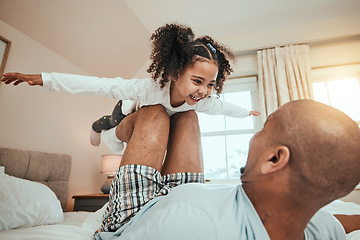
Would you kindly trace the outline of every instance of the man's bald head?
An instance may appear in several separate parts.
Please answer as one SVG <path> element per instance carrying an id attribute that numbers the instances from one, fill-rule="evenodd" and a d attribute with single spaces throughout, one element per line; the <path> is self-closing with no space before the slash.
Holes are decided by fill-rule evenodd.
<path id="1" fill-rule="evenodd" d="M 299 100 L 285 104 L 272 114 L 271 119 L 273 129 L 270 138 L 273 143 L 284 145 L 288 147 L 290 151 L 290 158 L 289 163 L 292 171 L 290 181 L 291 185 L 302 193 L 301 188 L 306 191 L 312 194 L 331 194 L 334 199 L 345 195 L 351 191 L 360 181 L 360 130 L 356 123 L 344 113 L 327 105 L 310 100 Z"/>

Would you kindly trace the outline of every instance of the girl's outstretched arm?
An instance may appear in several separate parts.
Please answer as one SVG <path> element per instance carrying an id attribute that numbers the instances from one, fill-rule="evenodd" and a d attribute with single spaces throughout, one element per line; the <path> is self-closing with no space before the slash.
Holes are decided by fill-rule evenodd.
<path id="1" fill-rule="evenodd" d="M 7 73 L 3 74 L 3 76 L 1 80 L 3 82 L 6 84 L 10 84 L 12 83 L 16 86 L 21 83 L 26 82 L 30 85 L 33 86 L 37 85 L 42 86 L 43 86 L 43 81 L 41 75 L 42 74 L 23 74 L 15 72 L 11 73 Z"/>

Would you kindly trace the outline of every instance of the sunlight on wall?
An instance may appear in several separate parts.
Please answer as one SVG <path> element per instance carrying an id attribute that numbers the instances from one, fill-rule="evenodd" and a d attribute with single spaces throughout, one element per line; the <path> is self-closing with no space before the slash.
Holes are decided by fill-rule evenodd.
<path id="1" fill-rule="evenodd" d="M 358 78 L 352 78 L 350 79 L 342 79 L 331 81 L 326 81 L 313 83 L 314 95 L 315 100 L 332 106 L 344 112 L 355 121 L 360 121 L 360 86 Z"/>

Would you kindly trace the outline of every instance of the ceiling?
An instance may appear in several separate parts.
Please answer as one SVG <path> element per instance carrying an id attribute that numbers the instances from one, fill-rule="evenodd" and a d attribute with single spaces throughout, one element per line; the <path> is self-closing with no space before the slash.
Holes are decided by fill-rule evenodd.
<path id="1" fill-rule="evenodd" d="M 238 51 L 247 50 L 238 45 L 233 43 L 232 39 L 268 29 L 280 29 L 284 27 L 314 22 L 359 13 L 360 9 L 360 0 L 313 0 L 309 1 L 277 0 L 175 0 L 108 0 L 104 1 L 90 0 L 0 0 L 0 19 L 62 56 L 93 75 L 109 77 L 113 76 L 132 77 L 140 71 L 145 72 L 150 52 L 149 38 L 155 29 L 169 22 L 177 22 L 191 26 L 197 36 L 206 34 L 230 46 L 233 50 Z"/>

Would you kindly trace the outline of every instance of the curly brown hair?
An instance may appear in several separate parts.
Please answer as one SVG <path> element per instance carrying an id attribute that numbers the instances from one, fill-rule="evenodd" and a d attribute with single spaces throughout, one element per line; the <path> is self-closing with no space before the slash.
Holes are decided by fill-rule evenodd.
<path id="1" fill-rule="evenodd" d="M 155 81 L 159 81 L 161 87 L 164 87 L 166 83 L 170 81 L 170 77 L 172 76 L 176 78 L 189 66 L 193 64 L 194 62 L 203 60 L 205 58 L 216 63 L 218 66 L 218 73 L 215 86 L 216 93 L 220 94 L 223 88 L 224 82 L 233 70 L 228 59 L 234 61 L 234 55 L 227 47 L 215 41 L 210 36 L 205 36 L 195 39 L 194 38 L 195 36 L 191 28 L 183 25 L 172 23 L 174 24 L 167 24 L 157 29 L 152 35 L 150 39 L 152 42 L 152 51 L 150 57 L 152 62 L 147 71 Z"/>

